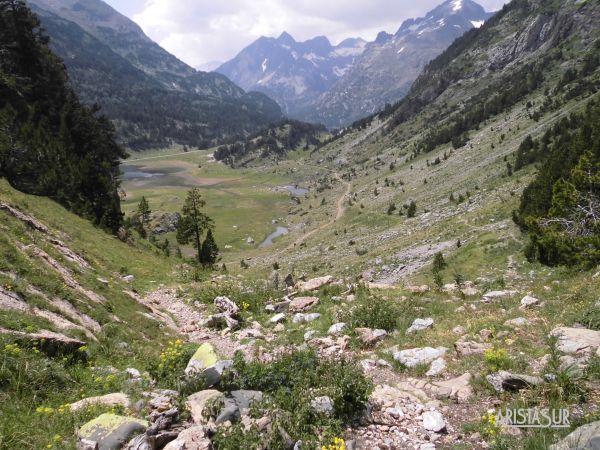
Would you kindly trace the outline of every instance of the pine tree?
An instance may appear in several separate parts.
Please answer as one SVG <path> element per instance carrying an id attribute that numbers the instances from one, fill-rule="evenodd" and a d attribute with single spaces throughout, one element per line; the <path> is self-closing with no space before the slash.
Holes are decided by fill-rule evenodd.
<path id="1" fill-rule="evenodd" d="M 210 228 L 207 233 L 206 237 L 203 243 L 200 254 L 200 261 L 204 266 L 211 267 L 217 262 L 219 251 L 218 247 L 214 239 L 213 234 Z"/>
<path id="2" fill-rule="evenodd" d="M 138 205 L 137 212 L 140 221 L 142 225 L 146 227 L 149 225 L 152 211 L 151 210 L 148 202 L 143 195 L 142 198 Z"/>
<path id="3" fill-rule="evenodd" d="M 407 210 L 407 217 L 409 218 L 413 218 L 416 216 L 417 206 L 415 201 L 413 200 L 411 200 L 410 204 Z"/>
<path id="4" fill-rule="evenodd" d="M 188 193 L 182 212 L 182 218 L 179 223 L 176 236 L 178 244 L 187 244 L 191 242 L 197 250 L 197 258 L 199 263 L 202 263 L 201 253 L 202 249 L 202 236 L 205 231 L 210 230 L 214 227 L 213 221 L 209 216 L 202 212 L 202 208 L 205 206 L 205 202 L 202 198 L 198 188 L 192 188 Z"/>

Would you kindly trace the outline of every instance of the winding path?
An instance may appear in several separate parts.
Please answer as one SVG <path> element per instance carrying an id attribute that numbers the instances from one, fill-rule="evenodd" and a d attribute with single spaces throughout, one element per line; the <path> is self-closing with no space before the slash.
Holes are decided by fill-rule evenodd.
<path id="1" fill-rule="evenodd" d="M 343 183 L 346 187 L 346 189 L 336 202 L 336 209 L 335 216 L 333 219 L 306 233 L 297 239 L 291 244 L 280 252 L 280 254 L 291 250 L 298 246 L 310 237 L 322 230 L 335 224 L 338 220 L 342 218 L 345 212 L 344 202 L 351 192 L 352 187 L 351 183 L 343 180 L 337 172 L 333 172 L 336 179 Z"/>

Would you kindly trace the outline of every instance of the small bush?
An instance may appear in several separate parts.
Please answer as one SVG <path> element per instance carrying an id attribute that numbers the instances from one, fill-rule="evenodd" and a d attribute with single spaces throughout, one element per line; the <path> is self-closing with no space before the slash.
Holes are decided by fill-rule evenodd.
<path id="1" fill-rule="evenodd" d="M 389 332 L 395 330 L 398 326 L 398 318 L 403 316 L 402 307 L 398 304 L 391 301 L 376 298 L 366 300 L 361 303 L 349 313 L 351 315 L 345 320 L 353 328 L 358 328 L 362 327 L 376 329 L 383 329 Z"/>
<path id="2" fill-rule="evenodd" d="M 484 359 L 489 371 L 492 372 L 496 372 L 502 370 L 506 370 L 510 369 L 513 365 L 512 361 L 506 350 L 502 349 L 486 349 L 484 355 Z"/>
<path id="3" fill-rule="evenodd" d="M 273 423 L 273 434 L 262 438 L 269 440 L 269 448 L 274 450 L 287 448 L 280 429 L 290 436 L 293 441 L 302 440 L 306 448 L 315 448 L 321 444 L 331 442 L 343 432 L 344 426 L 361 414 L 365 407 L 372 388 L 371 382 L 366 379 L 357 365 L 352 361 L 344 359 L 327 360 L 320 358 L 313 349 L 284 355 L 269 363 L 262 363 L 254 361 L 247 362 L 239 351 L 234 357 L 234 369 L 223 377 L 222 384 L 225 390 L 242 389 L 258 390 L 267 394 L 267 398 L 260 407 L 267 410 Z M 257 437 L 252 430 L 248 434 L 235 428 L 228 431 L 219 431 L 214 443 L 217 449 L 234 449 L 239 442 L 246 443 L 242 448 L 250 448 L 248 442 L 255 444 Z M 335 413 L 331 417 L 315 412 L 309 403 L 317 396 L 328 396 L 334 401 Z"/>

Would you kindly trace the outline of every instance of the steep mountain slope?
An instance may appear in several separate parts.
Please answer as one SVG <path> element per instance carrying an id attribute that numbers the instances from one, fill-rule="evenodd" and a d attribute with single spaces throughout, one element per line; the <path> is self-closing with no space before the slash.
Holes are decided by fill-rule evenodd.
<path id="1" fill-rule="evenodd" d="M 118 196 L 119 180 L 119 161 L 127 155 L 117 143 L 113 125 L 104 117 L 96 117 L 97 110 L 83 106 L 67 82 L 67 74 L 60 60 L 48 49 L 46 36 L 40 31 L 39 21 L 21 0 L 0 5 L 0 99 L 0 175 L 20 190 L 33 194 L 51 197 L 69 209 L 91 220 L 98 225 L 116 232 L 123 221 Z"/>
<path id="2" fill-rule="evenodd" d="M 216 71 L 228 77 L 245 89 L 263 92 L 278 102 L 286 114 L 300 118 L 300 111 L 308 107 L 322 94 L 330 89 L 340 77 L 354 65 L 364 50 L 366 42 L 361 39 L 348 39 L 334 47 L 326 37 L 322 36 L 303 42 L 297 42 L 285 31 L 278 39 L 262 37 L 244 49 L 233 59 L 221 65 Z"/>
<path id="3" fill-rule="evenodd" d="M 360 118 L 382 109 L 386 103 L 393 103 L 403 97 L 427 63 L 441 53 L 457 38 L 472 28 L 481 26 L 492 14 L 487 12 L 478 4 L 470 0 L 448 0 L 422 17 L 405 21 L 394 35 L 380 34 L 376 42 L 369 44 L 359 61 L 326 93 L 322 96 L 314 106 L 314 115 L 308 115 L 308 119 L 319 120 L 333 127 L 342 127 Z"/>
<path id="4" fill-rule="evenodd" d="M 423 17 L 405 21 L 394 36 L 381 31 L 375 41 L 368 43 L 359 39 L 347 39 L 334 48 L 325 37 L 320 37 L 298 44 L 289 34 L 284 33 L 277 39 L 261 38 L 245 49 L 232 60 L 222 65 L 217 71 L 224 74 L 246 89 L 256 89 L 274 98 L 291 117 L 309 121 L 323 123 L 330 127 L 341 127 L 383 108 L 386 103 L 393 103 L 407 93 L 412 83 L 427 63 L 444 50 L 458 37 L 474 27 L 481 25 L 492 15 L 472 0 L 448 0 Z"/>
<path id="5" fill-rule="evenodd" d="M 51 38 L 51 47 L 65 62 L 74 88 L 85 102 L 99 104 L 107 116 L 116 124 L 121 142 L 134 149 L 165 146 L 173 141 L 182 145 L 207 146 L 233 136 L 248 134 L 281 117 L 281 110 L 274 101 L 259 93 L 247 93 L 222 75 L 196 71 L 171 55 L 145 36 L 138 26 L 99 0 L 72 1 L 68 0 L 53 1 L 35 0 L 30 2 Z"/>

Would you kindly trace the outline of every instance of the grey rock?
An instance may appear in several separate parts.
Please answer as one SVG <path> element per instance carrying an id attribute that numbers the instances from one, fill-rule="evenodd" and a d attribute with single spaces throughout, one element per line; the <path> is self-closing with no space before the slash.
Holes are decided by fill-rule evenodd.
<path id="1" fill-rule="evenodd" d="M 320 396 L 322 397 L 317 397 L 311 401 L 311 408 L 318 413 L 324 414 L 330 416 L 334 414 L 335 410 L 333 401 L 330 397 L 326 396 Z"/>
<path id="2" fill-rule="evenodd" d="M 210 387 L 218 385 L 224 372 L 233 368 L 233 360 L 222 360 L 211 366 L 205 369 L 202 374 L 204 378 L 206 387 Z"/>
<path id="3" fill-rule="evenodd" d="M 480 343 L 472 341 L 457 341 L 455 344 L 455 349 L 458 355 L 461 357 L 484 354 L 486 350 L 493 348 L 492 344 L 486 343 Z"/>
<path id="4" fill-rule="evenodd" d="M 426 376 L 432 377 L 440 374 L 446 369 L 447 365 L 445 359 L 441 358 L 436 358 L 431 364 L 429 369 L 426 373 Z"/>
<path id="5" fill-rule="evenodd" d="M 503 291 L 493 291 L 485 293 L 483 296 L 482 302 L 487 303 L 489 303 L 495 300 L 503 299 L 511 297 L 517 294 L 517 292 L 512 290 L 505 290 Z"/>
<path id="6" fill-rule="evenodd" d="M 521 317 L 517 318 L 508 320 L 504 323 L 505 326 L 513 328 L 518 328 L 531 325 L 531 321 L 525 318 Z"/>
<path id="7" fill-rule="evenodd" d="M 539 377 L 517 374 L 513 374 L 507 371 L 499 371 L 499 372 L 487 375 L 486 378 L 488 381 L 494 388 L 498 392 L 502 392 L 506 391 L 510 392 L 514 392 L 544 383 L 543 379 Z"/>
<path id="8" fill-rule="evenodd" d="M 310 341 L 317 333 L 318 332 L 314 330 L 310 330 L 306 332 L 303 337 L 304 337 L 304 341 Z"/>
<path id="9" fill-rule="evenodd" d="M 434 322 L 435 321 L 431 318 L 428 318 L 424 319 L 415 319 L 410 327 L 407 329 L 406 334 L 411 334 L 420 331 L 424 330 L 433 326 Z"/>
<path id="10" fill-rule="evenodd" d="M 582 426 L 578 428 L 561 441 L 554 445 L 550 446 L 550 450 L 596 450 L 600 449 L 600 421 L 596 421 Z"/>
<path id="11" fill-rule="evenodd" d="M 270 318 L 270 322 L 276 324 L 280 323 L 284 321 L 285 321 L 286 317 L 285 313 L 279 313 Z"/>
<path id="12" fill-rule="evenodd" d="M 440 412 L 436 411 L 428 411 L 423 414 L 423 426 L 426 430 L 438 433 L 446 429 L 446 424 L 443 416 Z"/>
<path id="13" fill-rule="evenodd" d="M 569 354 L 591 354 L 597 351 L 600 347 L 600 331 L 581 328 L 560 327 L 552 330 L 551 335 L 558 337 L 558 348 L 561 352 Z"/>
<path id="14" fill-rule="evenodd" d="M 423 364 L 429 364 L 435 360 L 445 355 L 448 349 L 444 347 L 433 348 L 431 347 L 425 347 L 423 348 L 417 348 L 404 350 L 393 353 L 393 356 L 395 360 L 410 368 Z"/>
<path id="15" fill-rule="evenodd" d="M 333 325 L 329 328 L 328 333 L 328 334 L 337 336 L 338 335 L 342 334 L 346 327 L 346 323 L 344 323 L 340 322 Z"/>
<path id="16" fill-rule="evenodd" d="M 295 314 L 292 320 L 294 324 L 307 323 L 317 320 L 321 317 L 321 314 L 317 313 L 306 314 L 300 313 L 296 313 L 298 314 Z"/>
<path id="17" fill-rule="evenodd" d="M 524 297 L 523 297 L 520 304 L 520 308 L 524 309 L 530 307 L 535 306 L 540 304 L 540 300 L 534 297 L 528 295 Z"/>

